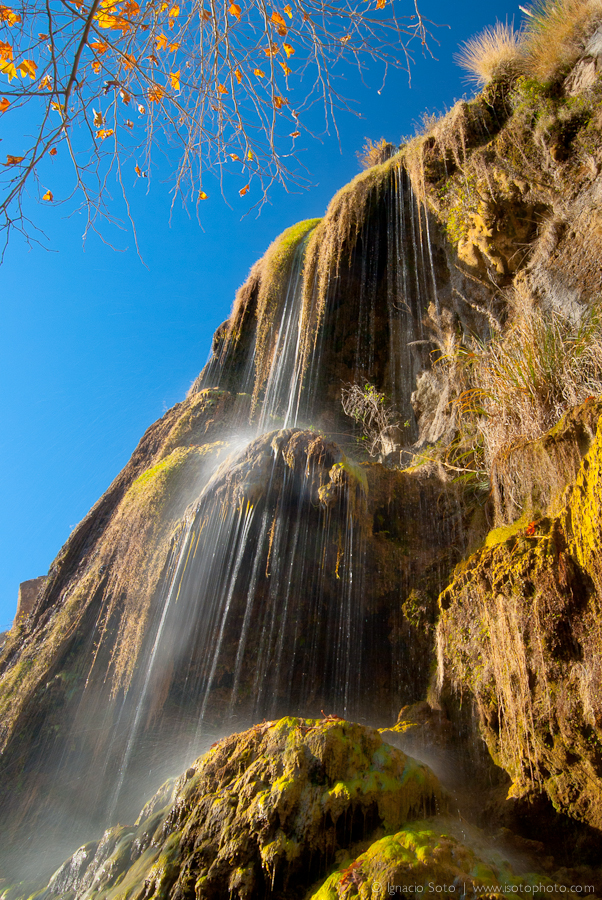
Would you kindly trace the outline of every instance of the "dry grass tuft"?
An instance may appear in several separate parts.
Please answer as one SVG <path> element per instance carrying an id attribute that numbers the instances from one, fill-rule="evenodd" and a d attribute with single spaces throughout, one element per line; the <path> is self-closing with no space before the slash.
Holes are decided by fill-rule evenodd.
<path id="1" fill-rule="evenodd" d="M 398 148 L 383 137 L 379 140 L 374 142 L 367 137 L 361 151 L 356 154 L 363 170 L 368 169 L 376 165 L 380 165 L 386 162 L 396 153 Z"/>
<path id="2" fill-rule="evenodd" d="M 456 62 L 468 73 L 469 80 L 476 85 L 483 87 L 494 79 L 515 77 L 525 71 L 525 61 L 523 53 L 523 32 L 514 30 L 512 25 L 497 22 L 494 26 L 488 27 L 478 35 L 464 43 L 455 58 Z"/>
<path id="3" fill-rule="evenodd" d="M 573 65 L 584 50 L 588 39 L 602 22 L 602 0 L 540 0 L 530 11 L 525 27 L 524 51 L 529 74 L 544 82 L 552 80 Z"/>

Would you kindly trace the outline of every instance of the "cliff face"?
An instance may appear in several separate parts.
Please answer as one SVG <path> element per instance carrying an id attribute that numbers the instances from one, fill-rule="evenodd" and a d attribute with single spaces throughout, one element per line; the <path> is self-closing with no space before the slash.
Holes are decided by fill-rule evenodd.
<path id="1" fill-rule="evenodd" d="M 193 766 L 194 777 L 178 781 L 170 811 L 133 830 L 110 829 L 97 845 L 100 832 L 130 817 L 166 777 L 181 770 L 217 739 L 267 718 L 329 714 L 388 728 L 389 739 L 439 760 L 455 759 L 456 780 L 473 778 L 496 821 L 535 837 L 540 797 L 556 852 L 559 834 L 582 841 L 584 861 L 599 849 L 602 774 L 600 684 L 602 565 L 600 559 L 602 329 L 599 322 L 602 89 L 598 78 L 581 77 L 597 57 L 585 55 L 548 84 L 522 75 L 496 77 L 478 98 L 464 102 L 385 162 L 365 171 L 335 196 L 323 219 L 303 222 L 281 235 L 252 270 L 236 298 L 231 317 L 216 331 L 211 357 L 186 399 L 150 428 L 124 470 L 69 539 L 53 564 L 31 613 L 18 618 L 0 654 L 0 802 L 3 810 L 2 865 L 11 877 L 48 873 L 80 844 L 82 835 L 95 838 L 69 860 L 48 896 L 92 890 L 93 878 L 151 879 L 140 896 L 301 896 L 318 874 L 311 863 L 317 832 L 287 832 L 283 805 L 298 808 L 308 753 L 317 753 L 308 735 L 336 728 L 299 720 L 280 727 L 286 772 L 256 775 L 273 786 L 290 773 L 277 809 L 283 834 L 261 828 L 251 792 L 239 823 L 230 822 L 223 786 L 279 750 L 269 723 L 218 753 L 241 752 L 239 774 L 211 769 L 218 752 Z M 412 871 L 409 833 L 379 810 L 379 795 L 345 808 L 354 838 L 344 843 L 336 816 L 319 829 L 334 829 L 332 861 L 359 838 L 353 817 L 367 814 L 374 848 L 356 846 L 348 862 L 312 891 L 315 897 L 336 897 L 353 885 L 362 897 L 380 872 Z M 472 851 L 434 825 L 420 846 L 466 876 Z M 347 741 L 377 753 L 378 738 L 339 724 Z M 18 851 L 35 834 L 36 850 L 27 860 Z M 354 388 L 352 417 L 340 402 Z M 377 828 L 398 830 L 391 846 Z M 203 765 L 203 789 L 192 794 Z M 210 814 L 207 796 L 222 798 Z"/>

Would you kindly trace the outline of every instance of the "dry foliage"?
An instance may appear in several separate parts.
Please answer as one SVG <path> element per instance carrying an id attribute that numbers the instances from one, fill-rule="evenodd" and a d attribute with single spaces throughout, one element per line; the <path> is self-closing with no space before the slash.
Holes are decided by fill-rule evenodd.
<path id="1" fill-rule="evenodd" d="M 341 394 L 341 401 L 344 412 L 360 426 L 370 456 L 375 456 L 381 451 L 384 431 L 389 427 L 396 424 L 397 413 L 394 409 L 387 405 L 384 393 L 378 392 L 374 386 L 368 383 L 362 387 L 357 384 L 347 384 L 343 386 Z"/>
<path id="2" fill-rule="evenodd" d="M 237 192 L 260 204 L 273 181 L 287 182 L 292 177 L 285 160 L 295 154 L 295 143 L 310 127 L 304 115 L 317 102 L 324 102 L 328 118 L 347 103 L 336 90 L 332 67 L 345 59 L 362 69 L 368 59 L 406 68 L 409 63 L 407 45 L 414 37 L 426 44 L 427 30 L 413 3 L 408 17 L 398 16 L 393 0 L 367 0 L 358 5 L 346 0 L 334 2 L 292 0 L 281 7 L 266 7 L 261 0 L 204 4 L 203 0 L 76 0 L 55 5 L 29 0 L 15 10 L 0 4 L 0 71 L 8 80 L 0 99 L 0 114 L 20 124 L 27 109 L 27 122 L 22 139 L 12 130 L 1 180 L 0 217 L 6 240 L 14 227 L 29 236 L 33 229 L 23 205 L 26 187 L 47 204 L 64 201 L 53 181 L 51 160 L 72 168 L 72 191 L 83 201 L 88 227 L 95 228 L 99 217 L 108 215 L 104 202 L 108 183 L 117 181 L 127 202 L 124 181 L 126 173 L 150 180 L 156 148 L 161 147 L 173 169 L 173 194 L 197 205 L 207 199 L 206 172 L 234 166 L 238 174 Z"/>
<path id="3" fill-rule="evenodd" d="M 522 53 L 522 32 L 514 30 L 512 24 L 496 22 L 494 26 L 487 27 L 479 34 L 463 44 L 460 51 L 455 57 L 456 62 L 468 73 L 469 80 L 478 86 L 484 86 L 495 78 L 515 76 L 524 70 L 525 62 Z"/>
<path id="4" fill-rule="evenodd" d="M 396 153 L 397 149 L 395 145 L 389 142 L 384 137 L 379 140 L 374 142 L 370 139 L 366 137 L 363 149 L 356 154 L 363 170 L 385 162 L 389 159 Z"/>
<path id="5" fill-rule="evenodd" d="M 602 0 L 540 0 L 531 10 L 525 24 L 524 54 L 528 73 L 542 81 L 548 81 L 560 74 L 577 61 L 593 31 L 602 23 Z"/>

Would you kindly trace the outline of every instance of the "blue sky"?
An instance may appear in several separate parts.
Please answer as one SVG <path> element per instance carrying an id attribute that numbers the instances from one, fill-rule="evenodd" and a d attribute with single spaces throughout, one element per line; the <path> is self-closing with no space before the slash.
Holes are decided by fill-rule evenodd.
<path id="1" fill-rule="evenodd" d="M 357 152 L 367 137 L 395 142 L 412 133 L 423 112 L 442 112 L 470 91 L 452 57 L 460 43 L 497 19 L 520 21 L 518 4 L 504 2 L 420 0 L 422 14 L 445 27 L 434 28 L 433 58 L 423 57 L 417 45 L 410 88 L 406 74 L 390 72 L 381 94 L 382 70 L 369 71 L 364 87 L 354 78 L 342 90 L 357 101 L 362 118 L 343 112 L 337 117 L 342 147 L 332 133 L 321 141 L 299 141 L 300 158 L 309 171 L 310 189 L 273 190 L 259 217 L 237 193 L 240 178 L 225 181 L 230 207 L 215 189 L 203 204 L 202 226 L 178 206 L 170 213 L 170 195 L 158 177 L 146 194 L 146 183 L 132 175 L 130 193 L 142 259 L 137 255 L 130 235 L 118 234 L 119 253 L 91 235 L 82 247 L 82 216 L 64 208 L 37 207 L 34 221 L 47 233 L 49 250 L 13 239 L 1 268 L 0 385 L 2 396 L 0 523 L 0 631 L 9 627 L 15 611 L 19 582 L 44 574 L 72 530 L 124 466 L 146 428 L 184 395 L 207 358 L 213 331 L 227 317 L 236 290 L 273 238 L 288 226 L 306 218 L 322 215 L 332 195 L 358 172 Z"/>

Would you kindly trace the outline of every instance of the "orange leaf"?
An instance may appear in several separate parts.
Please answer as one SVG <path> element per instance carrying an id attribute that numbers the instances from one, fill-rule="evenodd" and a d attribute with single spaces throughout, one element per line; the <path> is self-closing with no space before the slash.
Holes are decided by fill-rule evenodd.
<path id="1" fill-rule="evenodd" d="M 240 84 L 242 80 L 242 74 L 241 70 L 238 67 L 234 72 L 234 74 L 236 78 L 238 83 Z"/>
<path id="2" fill-rule="evenodd" d="M 271 21 L 277 25 L 286 27 L 286 23 L 283 17 L 277 12 L 273 10 L 271 18 Z"/>
<path id="3" fill-rule="evenodd" d="M 49 39 L 49 34 L 47 33 L 38 33 L 38 38 L 41 40 L 45 40 Z"/>
<path id="4" fill-rule="evenodd" d="M 169 44 L 169 51 L 171 52 L 175 52 L 178 50 L 179 46 L 179 42 L 174 42 Z"/>
<path id="5" fill-rule="evenodd" d="M 9 60 L 13 60 L 13 50 L 12 46 L 8 43 L 0 40 L 0 59 Z"/>
<path id="6" fill-rule="evenodd" d="M 101 71 L 102 65 L 101 61 L 97 59 L 96 59 L 91 62 L 91 66 L 94 72 L 97 74 Z"/>
<path id="7" fill-rule="evenodd" d="M 199 199 L 203 199 L 203 200 L 208 198 L 208 195 L 202 190 L 200 190 L 199 193 Z"/>
<path id="8" fill-rule="evenodd" d="M 21 16 L 15 13 L 9 8 L 3 5 L 0 5 L 0 22 L 7 22 L 10 27 L 17 23 L 21 22 Z"/>
<path id="9" fill-rule="evenodd" d="M 529 536 L 533 536 L 535 533 L 537 524 L 535 521 L 531 521 L 528 525 L 525 530 L 526 535 Z"/>
<path id="10" fill-rule="evenodd" d="M 175 73 L 170 72 L 170 76 L 171 86 L 173 90 L 178 91 L 180 90 L 180 82 L 179 78 L 180 74 L 180 69 Z"/>
<path id="11" fill-rule="evenodd" d="M 23 161 L 25 157 L 19 156 L 14 156 L 7 153 L 7 161 L 3 164 L 6 166 L 10 166 L 15 165 Z"/>
<path id="12" fill-rule="evenodd" d="M 106 138 L 111 137 L 114 133 L 114 129 L 101 129 L 96 133 L 96 138 L 102 141 Z"/>
<path id="13" fill-rule="evenodd" d="M 233 161 L 237 161 L 241 159 L 240 158 L 237 154 L 233 153 L 229 154 L 229 155 Z"/>
<path id="14" fill-rule="evenodd" d="M 265 73 L 260 69 L 259 68 L 255 68 L 254 71 L 254 76 L 255 74 L 258 78 L 262 78 L 265 77 Z"/>
<path id="15" fill-rule="evenodd" d="M 295 49 L 289 44 L 287 43 L 283 43 L 283 48 L 285 51 L 288 59 L 289 57 L 295 53 Z"/>
<path id="16" fill-rule="evenodd" d="M 279 47 L 273 43 L 267 48 L 263 48 L 265 53 L 268 58 L 273 57 L 277 55 L 279 51 Z"/>
<path id="17" fill-rule="evenodd" d="M 212 17 L 211 13 L 203 8 L 203 9 L 200 10 L 199 14 L 203 22 L 208 22 Z"/>
<path id="18" fill-rule="evenodd" d="M 101 111 L 97 111 L 93 109 L 93 126 L 100 128 L 104 123 L 104 119 L 103 115 Z"/>
<path id="19" fill-rule="evenodd" d="M 247 184 L 247 185 L 239 190 L 239 194 L 241 197 L 245 195 L 249 190 L 250 188 L 250 184 Z"/>
<path id="20" fill-rule="evenodd" d="M 0 113 L 4 113 L 8 108 L 10 106 L 10 102 L 7 98 L 3 97 L 0 101 Z"/>
<path id="21" fill-rule="evenodd" d="M 51 191 L 47 190 L 45 194 L 43 195 L 42 199 L 45 201 L 52 201 L 53 199 L 53 195 Z"/>
<path id="22" fill-rule="evenodd" d="M 134 124 L 131 120 L 127 119 L 124 121 L 124 125 L 129 128 L 132 129 L 134 125 Z"/>
<path id="23" fill-rule="evenodd" d="M 50 78 L 47 74 L 41 80 L 39 85 L 40 89 L 47 89 L 52 90 L 52 83 Z"/>
<path id="24" fill-rule="evenodd" d="M 103 55 L 109 48 L 107 43 L 103 41 L 96 41 L 89 44 L 90 48 L 94 50 L 97 55 Z"/>
<path id="25" fill-rule="evenodd" d="M 284 12 L 288 15 L 291 20 L 293 16 L 292 7 L 288 3 L 284 8 Z"/>
<path id="26" fill-rule="evenodd" d="M 180 7 L 177 5 L 173 5 L 170 9 L 168 15 L 171 18 L 176 18 L 179 16 L 180 12 Z"/>
<path id="27" fill-rule="evenodd" d="M 239 22 L 241 18 L 241 8 L 237 3 L 232 3 L 229 8 L 229 12 L 231 15 L 236 17 Z"/>
<path id="28" fill-rule="evenodd" d="M 52 156 L 56 156 L 57 154 L 57 149 L 54 147 L 49 150 L 49 154 Z"/>
<path id="29" fill-rule="evenodd" d="M 351 37 L 351 35 L 346 35 L 341 38 L 340 39 L 340 43 L 344 45 L 348 43 L 350 41 Z"/>
<path id="30" fill-rule="evenodd" d="M 289 135 L 293 138 L 300 136 L 301 132 L 297 130 L 293 132 Z"/>
<path id="31" fill-rule="evenodd" d="M 128 92 L 124 89 L 122 88 L 119 93 L 121 99 L 123 103 L 127 105 L 130 103 L 131 97 Z"/>
<path id="32" fill-rule="evenodd" d="M 158 52 L 166 48 L 168 44 L 168 39 L 164 34 L 161 34 L 155 39 Z"/>
<path id="33" fill-rule="evenodd" d="M 288 76 L 292 71 L 293 70 L 289 68 L 285 62 L 281 61 L 279 61 L 279 63 L 283 70 L 286 76 Z"/>
<path id="34" fill-rule="evenodd" d="M 139 13 L 140 9 L 139 4 L 134 0 L 128 0 L 122 8 L 122 14 L 130 18 L 134 17 Z"/>
<path id="35" fill-rule="evenodd" d="M 150 55 L 146 57 L 151 63 L 152 65 L 156 65 L 160 64 L 158 59 L 154 54 L 150 54 Z"/>
<path id="36" fill-rule="evenodd" d="M 220 94 L 229 94 L 228 90 L 223 84 L 219 84 L 217 89 Z"/>
<path id="37" fill-rule="evenodd" d="M 275 96 L 274 97 L 274 104 L 276 108 L 277 109 L 279 109 L 283 106 L 288 104 L 288 99 L 282 97 L 282 96 L 277 95 Z"/>
<path id="38" fill-rule="evenodd" d="M 122 61 L 123 67 L 127 70 L 131 70 L 136 64 L 136 60 L 134 56 L 130 54 L 124 54 Z"/>
<path id="39" fill-rule="evenodd" d="M 20 71 L 23 77 L 30 76 L 31 80 L 34 80 L 37 67 L 37 65 L 33 60 L 24 59 L 17 67 Z"/>
<path id="40" fill-rule="evenodd" d="M 149 88 L 147 92 L 147 97 L 150 102 L 159 102 L 165 94 L 163 90 L 159 85 L 154 85 Z"/>
<path id="41" fill-rule="evenodd" d="M 380 9 L 384 8 L 386 4 L 386 0 L 377 0 L 376 4 L 376 8 L 379 9 Z"/>

